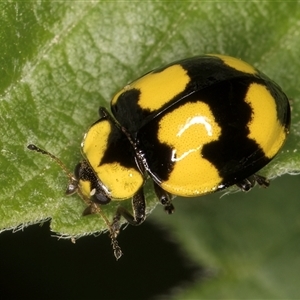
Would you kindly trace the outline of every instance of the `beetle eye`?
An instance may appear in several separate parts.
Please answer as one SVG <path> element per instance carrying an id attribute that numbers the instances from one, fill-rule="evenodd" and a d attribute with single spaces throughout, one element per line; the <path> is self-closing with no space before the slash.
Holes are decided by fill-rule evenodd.
<path id="1" fill-rule="evenodd" d="M 92 197 L 93 202 L 103 205 L 107 204 L 112 200 L 104 194 L 100 193 L 94 193 L 94 195 Z"/>

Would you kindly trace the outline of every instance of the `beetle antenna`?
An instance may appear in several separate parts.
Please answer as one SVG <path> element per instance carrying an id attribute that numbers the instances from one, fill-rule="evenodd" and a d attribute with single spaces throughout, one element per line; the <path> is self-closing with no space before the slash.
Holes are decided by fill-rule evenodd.
<path id="1" fill-rule="evenodd" d="M 67 192 L 69 195 L 77 192 L 84 202 L 88 205 L 88 209 L 91 211 L 86 214 L 91 214 L 96 213 L 100 215 L 106 224 L 110 233 L 111 244 L 117 261 L 123 254 L 119 245 L 117 239 L 118 232 L 115 231 L 110 224 L 110 223 L 106 217 L 102 212 L 99 206 L 89 200 L 81 191 L 75 182 L 77 183 L 78 181 L 61 160 L 54 155 L 47 151 L 33 144 L 29 144 L 27 147 L 29 150 L 37 152 L 48 156 L 58 164 L 65 173 L 70 180 L 70 183 Z"/>
<path id="2" fill-rule="evenodd" d="M 69 178 L 73 181 L 77 181 L 73 174 L 69 171 L 65 164 L 58 158 L 56 156 L 45 150 L 40 148 L 37 146 L 33 144 L 29 144 L 27 147 L 29 150 L 34 151 L 35 151 L 44 155 L 46 155 L 48 156 L 57 163 Z"/>
<path id="3" fill-rule="evenodd" d="M 98 213 L 103 219 L 107 226 L 109 231 L 109 235 L 111 240 L 111 245 L 113 249 L 116 260 L 119 260 L 123 254 L 123 253 L 120 246 L 119 245 L 117 239 L 118 233 L 119 235 L 119 230 L 117 230 L 112 226 L 107 218 L 102 212 L 100 206 L 95 203 L 91 203 L 89 207 L 90 211 L 91 214 Z"/>

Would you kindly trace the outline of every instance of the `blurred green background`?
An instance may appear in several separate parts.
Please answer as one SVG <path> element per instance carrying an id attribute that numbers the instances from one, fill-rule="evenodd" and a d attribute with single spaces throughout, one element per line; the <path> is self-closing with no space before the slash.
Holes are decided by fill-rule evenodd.
<path id="1" fill-rule="evenodd" d="M 195 199 L 175 199 L 176 213 L 171 216 L 166 216 L 161 207 L 157 207 L 142 226 L 135 228 L 128 226 L 120 235 L 119 242 L 125 255 L 117 263 L 114 259 L 107 234 L 86 236 L 105 229 L 105 223 L 97 216 L 81 217 L 84 205 L 78 197 L 64 197 L 67 180 L 60 168 L 46 157 L 25 150 L 28 143 L 36 143 L 60 157 L 71 170 L 80 159 L 80 142 L 85 131 L 97 118 L 98 106 L 107 106 L 112 95 L 127 83 L 154 68 L 178 59 L 205 53 L 221 53 L 241 58 L 258 68 L 279 84 L 290 98 L 292 107 L 292 124 L 291 133 L 283 151 L 260 173 L 272 179 L 287 173 L 296 174 L 300 170 L 298 150 L 299 142 L 299 127 L 300 13 L 300 1 L 278 2 L 273 1 L 221 2 L 184 1 L 180 2 L 153 1 L 141 2 L 98 1 L 68 2 L 29 1 L 0 2 L 0 123 L 1 127 L 0 176 L 0 227 L 4 231 L 0 236 L 0 292 L 3 299 L 27 298 L 114 299 L 284 299 L 299 298 L 300 234 L 298 190 L 300 177 L 286 175 L 273 180 L 269 189 L 256 188 L 248 194 L 239 192 L 221 197 L 222 193 Z M 155 207 L 156 201 L 151 189 L 147 187 L 147 200 L 149 212 Z M 83 236 L 74 244 L 67 240 L 50 237 L 55 232 L 64 236 Z M 110 219 L 118 203 L 102 208 Z M 42 225 L 34 225 L 14 233 L 8 229 L 16 230 L 52 217 Z M 130 200 L 123 204 L 130 208 Z"/>

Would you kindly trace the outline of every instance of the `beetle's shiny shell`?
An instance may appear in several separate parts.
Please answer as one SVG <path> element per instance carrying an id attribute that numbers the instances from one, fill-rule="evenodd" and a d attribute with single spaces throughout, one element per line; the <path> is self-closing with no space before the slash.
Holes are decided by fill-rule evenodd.
<path id="1" fill-rule="evenodd" d="M 144 182 L 144 176 L 135 162 L 140 161 L 153 180 L 169 193 L 189 197 L 213 192 L 235 184 L 259 171 L 279 152 L 286 138 L 289 129 L 290 119 L 289 101 L 279 86 L 262 73 L 239 59 L 218 55 L 205 55 L 178 61 L 153 71 L 127 85 L 111 101 L 111 111 L 120 128 L 115 129 L 113 124 L 102 121 L 94 124 L 88 132 L 83 144 L 83 153 L 99 178 L 112 194 L 112 198 L 123 199 L 133 196 Z M 123 134 L 125 130 L 132 143 Z M 101 144 L 95 152 L 95 144 Z M 103 165 L 107 168 L 103 177 Z M 125 141 L 114 147 L 119 140 Z"/>

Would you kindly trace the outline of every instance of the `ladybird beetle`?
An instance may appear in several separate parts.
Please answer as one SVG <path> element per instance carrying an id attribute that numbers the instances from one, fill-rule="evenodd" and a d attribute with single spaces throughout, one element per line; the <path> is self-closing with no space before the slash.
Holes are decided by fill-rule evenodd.
<path id="1" fill-rule="evenodd" d="M 250 65 L 238 59 L 222 55 L 204 55 L 185 59 L 154 70 L 127 85 L 112 98 L 111 105 L 112 116 L 103 106 L 99 108 L 100 119 L 92 125 L 84 136 L 81 147 L 84 160 L 78 164 L 68 186 L 67 194 L 78 192 L 89 205 L 84 214 L 96 213 L 98 205 L 107 204 L 111 201 L 121 201 L 132 197 L 133 215 L 120 205 L 112 222 L 108 222 L 116 257 L 123 255 L 116 241 L 122 215 L 131 225 L 140 225 L 146 218 L 146 206 L 143 188 L 144 182 L 149 176 L 152 180 L 157 197 L 168 213 L 173 213 L 172 196 L 194 197 L 218 191 L 234 185 L 247 192 L 256 183 L 268 187 L 269 181 L 256 173 L 271 161 L 281 148 L 289 132 L 290 118 L 290 108 L 288 99 L 280 87 L 265 75 Z M 29 149 L 48 154 L 55 159 L 51 154 L 33 145 L 28 145 Z"/>

